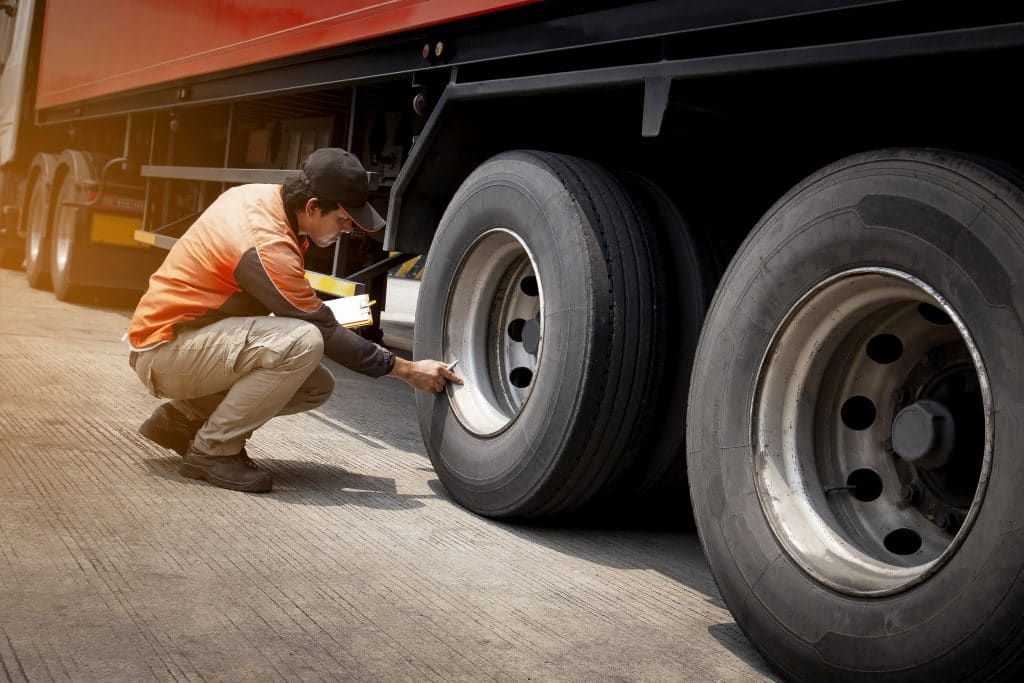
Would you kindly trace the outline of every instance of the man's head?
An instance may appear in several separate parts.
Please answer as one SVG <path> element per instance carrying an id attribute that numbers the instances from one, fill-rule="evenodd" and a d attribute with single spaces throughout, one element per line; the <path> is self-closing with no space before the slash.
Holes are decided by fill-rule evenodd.
<path id="1" fill-rule="evenodd" d="M 385 221 L 367 201 L 368 187 L 366 172 L 355 156 L 340 148 L 324 148 L 314 151 L 304 162 L 302 170 L 287 180 L 282 186 L 282 195 L 289 218 L 293 218 L 301 233 L 307 234 L 313 242 L 321 246 L 327 246 L 341 234 L 351 232 L 353 225 L 372 233 L 384 227 Z"/>

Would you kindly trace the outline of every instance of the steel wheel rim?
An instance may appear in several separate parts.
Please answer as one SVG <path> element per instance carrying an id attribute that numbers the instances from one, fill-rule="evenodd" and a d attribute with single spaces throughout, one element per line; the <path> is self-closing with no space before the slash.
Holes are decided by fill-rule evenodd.
<path id="1" fill-rule="evenodd" d="M 448 395 L 455 416 L 466 430 L 481 437 L 493 436 L 507 429 L 524 409 L 535 384 L 543 346 L 543 287 L 537 274 L 536 261 L 524 241 L 508 229 L 496 228 L 483 233 L 467 250 L 458 266 L 445 311 L 442 348 L 447 361 L 458 359 L 457 372 L 466 380 L 463 385 L 448 384 Z"/>
<path id="2" fill-rule="evenodd" d="M 849 270 L 820 283 L 786 314 L 761 362 L 753 406 L 753 440 L 756 456 L 755 488 L 768 523 L 788 555 L 810 575 L 835 590 L 860 597 L 898 593 L 927 579 L 939 569 L 964 541 L 978 513 L 986 488 L 992 461 L 992 404 L 989 382 L 979 351 L 962 319 L 939 292 L 907 273 L 881 267 Z M 934 471 L 912 463 L 893 452 L 893 420 L 909 405 L 941 397 L 955 407 L 961 429 L 948 463 Z"/>

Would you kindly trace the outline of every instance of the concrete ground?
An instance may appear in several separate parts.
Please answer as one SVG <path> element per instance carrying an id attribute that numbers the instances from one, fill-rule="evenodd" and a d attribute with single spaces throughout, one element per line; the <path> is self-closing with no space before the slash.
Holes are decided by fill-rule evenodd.
<path id="1" fill-rule="evenodd" d="M 622 680 L 741 681 L 770 679 L 764 663 L 741 633 L 719 598 L 693 531 L 649 519 L 614 525 L 527 526 L 489 521 L 456 506 L 441 487 L 420 444 L 411 389 L 393 379 L 368 380 L 332 365 L 339 384 L 332 400 L 318 411 L 273 420 L 253 439 L 248 450 L 276 479 L 273 494 L 253 495 L 222 490 L 177 475 L 177 456 L 141 438 L 135 428 L 160 402 L 148 395 L 128 366 L 121 337 L 130 316 L 129 306 L 72 305 L 27 287 L 22 273 L 0 270 L 0 680 L 384 680 Z"/>

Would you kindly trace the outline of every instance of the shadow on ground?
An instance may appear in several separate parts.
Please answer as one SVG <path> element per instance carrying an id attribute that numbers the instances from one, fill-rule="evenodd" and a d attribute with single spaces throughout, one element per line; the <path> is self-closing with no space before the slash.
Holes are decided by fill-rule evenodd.
<path id="1" fill-rule="evenodd" d="M 258 462 L 260 467 L 271 473 L 274 481 L 273 492 L 257 495 L 290 504 L 321 506 L 341 506 L 352 505 L 383 510 L 409 510 L 423 507 L 422 499 L 437 497 L 433 494 L 419 495 L 397 493 L 393 478 L 369 476 L 350 472 L 340 467 L 323 463 L 306 461 L 260 458 Z M 187 478 L 177 473 L 181 459 L 177 457 L 148 458 L 143 461 L 152 474 L 181 485 L 194 486 L 212 486 L 206 482 Z"/>
<path id="2" fill-rule="evenodd" d="M 693 521 L 688 497 L 679 494 L 644 501 L 623 499 L 619 505 L 606 503 L 600 507 L 571 516 L 529 523 L 485 520 L 525 541 L 561 554 L 619 570 L 654 570 L 671 580 L 698 592 L 708 604 L 723 610 L 727 609 L 710 574 Z M 766 675 L 770 675 L 766 664 L 734 622 L 723 622 L 709 626 L 709 633 L 738 658 Z M 428 485 L 437 496 L 457 505 L 438 479 L 432 479 Z"/>
<path id="3" fill-rule="evenodd" d="M 751 642 L 749 640 L 736 623 L 732 622 L 713 624 L 708 627 L 708 631 L 715 639 L 736 656 L 753 664 L 750 655 Z M 767 666 L 765 663 L 761 666 Z"/>
<path id="4" fill-rule="evenodd" d="M 89 288 L 76 293 L 68 304 L 115 314 L 126 319 L 130 319 L 142 295 L 142 291 Z"/>
<path id="5" fill-rule="evenodd" d="M 703 593 L 709 603 L 721 608 L 725 607 L 711 578 L 690 513 L 688 498 L 678 498 L 647 501 L 623 501 L 621 506 L 606 504 L 599 508 L 564 517 L 530 522 L 488 521 L 527 541 L 567 555 L 612 568 L 630 570 L 653 570 Z M 433 492 L 457 505 L 438 479 L 428 482 Z"/>

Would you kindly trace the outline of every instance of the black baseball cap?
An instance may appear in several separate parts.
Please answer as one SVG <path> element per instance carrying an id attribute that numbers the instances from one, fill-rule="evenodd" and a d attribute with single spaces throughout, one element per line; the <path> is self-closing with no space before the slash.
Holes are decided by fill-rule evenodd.
<path id="1" fill-rule="evenodd" d="M 302 172 L 311 187 L 314 196 L 326 202 L 337 202 L 350 215 L 358 227 L 368 232 L 376 232 L 385 226 L 386 222 L 368 202 L 368 184 L 366 171 L 356 156 L 341 148 L 323 148 L 312 152 L 303 164 Z"/>

